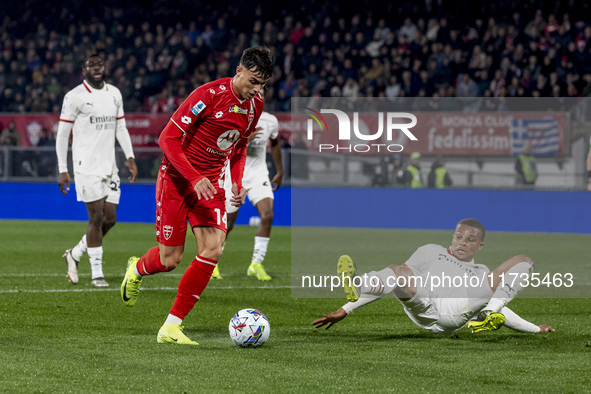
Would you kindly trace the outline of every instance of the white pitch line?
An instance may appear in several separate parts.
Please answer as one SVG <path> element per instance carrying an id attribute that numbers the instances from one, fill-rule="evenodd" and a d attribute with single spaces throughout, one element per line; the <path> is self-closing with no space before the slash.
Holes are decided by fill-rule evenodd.
<path id="1" fill-rule="evenodd" d="M 61 273 L 40 273 L 36 274 L 30 273 L 0 273 L 0 277 L 65 277 L 68 275 Z M 184 274 L 178 273 L 164 273 L 158 276 L 175 277 L 180 277 Z M 79 276 L 82 277 L 89 277 L 92 275 L 89 273 L 80 273 Z M 232 275 L 227 275 L 230 276 Z"/>
<path id="2" fill-rule="evenodd" d="M 73 288 L 69 289 L 45 289 L 41 290 L 35 289 L 25 289 L 21 290 L 17 289 L 0 290 L 0 294 L 13 293 L 67 293 L 90 292 L 121 291 L 119 288 L 102 289 L 98 288 Z M 207 287 L 208 290 L 219 289 L 223 290 L 236 289 L 238 290 L 243 289 L 284 289 L 299 288 L 295 286 L 235 286 L 213 287 Z M 176 291 L 178 287 L 158 287 L 156 288 L 142 288 L 141 291 Z"/>
<path id="3" fill-rule="evenodd" d="M 0 277 L 67 277 L 67 275 L 62 273 L 4 273 L 0 273 Z M 184 273 L 162 273 L 157 276 L 162 277 L 182 277 Z M 224 274 L 224 276 L 233 277 L 240 277 L 245 275 L 237 274 Z M 89 277 L 92 275 L 89 273 L 79 273 L 79 277 Z M 279 277 L 286 276 L 290 276 L 285 274 L 275 274 L 275 276 Z M 120 277 L 123 278 L 123 276 Z"/>

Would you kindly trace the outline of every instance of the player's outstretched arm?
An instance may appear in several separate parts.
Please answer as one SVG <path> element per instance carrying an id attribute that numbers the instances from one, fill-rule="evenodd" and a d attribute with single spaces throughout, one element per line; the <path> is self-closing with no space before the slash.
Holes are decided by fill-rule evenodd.
<path id="1" fill-rule="evenodd" d="M 524 319 L 518 315 L 513 311 L 507 307 L 503 307 L 500 312 L 505 318 L 505 326 L 516 331 L 523 332 L 537 333 L 540 332 L 555 332 L 554 328 L 548 325 L 543 324 L 539 325 L 534 324 Z"/>
<path id="2" fill-rule="evenodd" d="M 312 323 L 317 329 L 326 325 L 326 329 L 328 329 L 338 322 L 344 319 L 348 315 L 343 308 L 338 309 L 338 310 L 331 313 L 327 315 L 326 314 L 321 318 L 315 320 Z"/>

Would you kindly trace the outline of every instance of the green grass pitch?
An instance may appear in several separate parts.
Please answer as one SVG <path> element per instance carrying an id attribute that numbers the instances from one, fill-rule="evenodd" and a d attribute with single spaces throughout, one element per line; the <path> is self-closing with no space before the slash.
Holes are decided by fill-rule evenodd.
<path id="1" fill-rule="evenodd" d="M 265 265 L 274 279 L 264 284 L 246 276 L 255 228 L 238 226 L 231 235 L 219 266 L 225 279 L 210 282 L 201 299 L 184 323 L 187 335 L 201 344 L 197 347 L 156 344 L 156 335 L 172 304 L 180 276 L 196 252 L 190 238 L 182 265 L 172 273 L 145 278 L 136 307 L 126 308 L 120 300 L 119 287 L 129 255 L 140 254 L 154 245 L 154 225 L 119 223 L 104 240 L 105 273 L 110 289 L 95 289 L 90 286 L 90 270 L 86 256 L 82 259 L 80 283 L 75 287 L 67 282 L 62 252 L 75 244 L 86 228 L 83 222 L 0 221 L 1 262 L 0 267 L 0 392 L 188 392 L 410 392 L 583 392 L 591 388 L 591 302 L 588 298 L 522 298 L 511 302 L 512 309 L 530 321 L 552 325 L 557 332 L 545 334 L 523 334 L 506 329 L 474 336 L 465 329 L 455 336 L 436 337 L 413 325 L 394 298 L 386 298 L 361 309 L 328 331 L 313 329 L 311 321 L 343 305 L 343 299 L 291 298 L 290 228 L 274 228 Z M 493 260 L 517 253 L 534 254 L 540 245 L 559 245 L 548 258 L 564 261 L 589 258 L 581 253 L 591 242 L 590 236 L 570 235 L 490 233 L 487 237 L 489 254 L 484 255 L 485 260 Z M 239 349 L 230 342 L 227 325 L 235 311 L 252 306 L 264 312 L 271 322 L 271 337 L 262 348 Z M 398 231 L 401 241 L 410 250 L 419 244 L 451 241 L 451 232 Z"/>

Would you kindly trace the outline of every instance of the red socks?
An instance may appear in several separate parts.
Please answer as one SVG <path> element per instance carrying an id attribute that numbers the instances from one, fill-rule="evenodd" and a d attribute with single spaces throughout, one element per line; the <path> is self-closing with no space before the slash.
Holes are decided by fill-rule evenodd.
<path id="1" fill-rule="evenodd" d="M 189 313 L 199 299 L 202 293 L 209 281 L 212 273 L 218 261 L 202 257 L 198 255 L 192 262 L 186 270 L 179 283 L 178 290 L 174 303 L 169 313 L 183 320 L 188 313 Z"/>
<path id="2" fill-rule="evenodd" d="M 138 271 L 141 276 L 152 275 L 161 272 L 168 272 L 168 269 L 161 264 L 159 252 L 159 247 L 155 246 L 148 250 L 148 251 L 145 255 L 141 257 L 136 266 Z"/>

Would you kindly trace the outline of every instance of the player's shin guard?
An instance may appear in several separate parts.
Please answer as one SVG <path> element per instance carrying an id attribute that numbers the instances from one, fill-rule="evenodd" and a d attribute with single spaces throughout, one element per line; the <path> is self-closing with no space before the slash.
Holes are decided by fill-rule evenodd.
<path id="1" fill-rule="evenodd" d="M 487 305 L 483 310 L 488 310 L 498 312 L 523 290 L 523 279 L 529 277 L 533 269 L 532 263 L 522 262 L 513 266 L 505 273 L 503 282 L 499 283 L 496 290 Z"/>
<path id="2" fill-rule="evenodd" d="M 166 272 L 168 271 L 167 267 L 163 266 L 160 259 L 160 248 L 157 246 L 151 248 L 139 260 L 136 265 L 137 273 L 141 276 L 152 275 L 161 272 Z"/>
<path id="3" fill-rule="evenodd" d="M 359 299 L 354 302 L 350 302 L 344 305 L 343 308 L 349 315 L 354 310 L 360 307 L 368 304 L 376 300 L 381 298 L 390 293 L 396 288 L 396 277 L 391 268 L 386 268 L 380 271 L 372 271 L 357 278 L 362 279 L 361 285 L 358 287 L 359 293 Z"/>
<path id="4" fill-rule="evenodd" d="M 169 314 L 175 316 L 182 320 L 191 310 L 199 299 L 202 293 L 209 281 L 212 273 L 217 263 L 217 261 L 199 256 L 196 256 L 195 260 L 191 263 L 183 275 L 179 283 L 178 290 L 174 303 Z"/>

